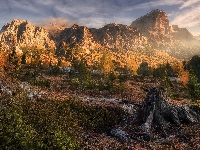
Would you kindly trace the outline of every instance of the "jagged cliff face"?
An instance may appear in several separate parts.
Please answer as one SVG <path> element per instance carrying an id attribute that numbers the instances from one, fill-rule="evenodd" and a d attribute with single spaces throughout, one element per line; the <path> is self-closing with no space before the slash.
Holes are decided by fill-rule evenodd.
<path id="1" fill-rule="evenodd" d="M 33 25 L 29 22 L 25 20 L 18 20 L 16 19 L 11 22 L 12 23 L 7 23 L 7 24 L 3 26 L 0 32 L 0 39 L 1 43 L 5 45 L 8 49 L 12 47 L 12 46 L 23 47 L 29 47 L 34 46 L 42 48 L 55 48 L 55 46 L 54 41 L 49 38 L 49 32 L 43 28 L 41 27 L 37 27 Z"/>
<path id="2" fill-rule="evenodd" d="M 77 44 L 83 48 L 90 49 L 106 48 L 113 49 L 125 49 L 123 50 L 131 49 L 135 49 L 145 44 L 147 44 L 147 38 L 140 33 L 137 28 L 133 28 L 129 26 L 118 24 L 111 23 L 99 29 L 92 28 L 88 28 L 84 26 L 73 25 L 71 28 L 67 28 L 60 33 L 59 37 L 56 38 L 58 48 L 64 41 L 64 43 L 71 44 Z"/>
<path id="3" fill-rule="evenodd" d="M 140 32 L 148 38 L 148 43 L 154 48 L 159 50 L 163 50 L 167 52 L 171 55 L 175 57 L 182 58 L 187 58 L 199 53 L 199 51 L 200 45 L 198 40 L 194 39 L 192 34 L 186 29 L 184 28 L 180 28 L 176 25 L 170 25 L 167 14 L 161 10 L 157 9 L 156 9 L 132 22 L 131 26 L 134 27 L 138 28 Z"/>
<path id="4" fill-rule="evenodd" d="M 93 36 L 89 29 L 90 28 L 84 27 L 86 26 L 81 26 L 74 24 L 71 28 L 67 28 L 62 31 L 55 39 L 56 44 L 58 49 L 63 45 L 63 43 L 70 45 L 78 45 L 84 49 L 88 49 L 86 50 L 93 49 L 103 47 L 100 44 L 95 41 Z"/>
<path id="5" fill-rule="evenodd" d="M 167 14 L 161 10 L 156 9 L 145 15 L 139 18 L 132 22 L 131 26 L 134 27 L 138 28 L 142 34 L 144 34 L 148 39 L 148 43 L 150 43 L 154 48 L 163 50 L 172 46 L 170 45 L 177 42 L 171 35 L 172 30 L 170 25 L 169 22 Z"/>
<path id="6" fill-rule="evenodd" d="M 102 28 L 98 29 L 91 29 L 91 33 L 92 33 L 95 40 L 102 45 L 109 48 L 114 49 L 135 49 L 145 44 L 147 44 L 147 38 L 140 33 L 137 28 L 132 28 L 131 26 L 127 26 L 125 25 L 112 23 L 107 25 Z"/>
<path id="7" fill-rule="evenodd" d="M 171 31 L 171 27 L 169 26 L 169 22 L 167 14 L 161 10 L 156 9 L 145 15 L 139 18 L 132 22 L 131 26 L 136 27 L 146 36 L 153 36 L 152 31 L 156 33 L 158 34 L 156 35 L 170 35 Z"/>
<path id="8" fill-rule="evenodd" d="M 86 53 L 90 54 L 90 51 L 97 49 L 108 49 L 114 52 L 118 50 L 125 52 L 129 50 L 135 52 L 139 52 L 153 50 L 160 50 L 164 53 L 166 52 L 171 55 L 175 57 L 183 58 L 187 58 L 195 54 L 199 53 L 200 44 L 198 40 L 194 39 L 191 33 L 187 29 L 181 28 L 177 26 L 171 26 L 169 22 L 167 14 L 161 10 L 156 9 L 145 15 L 135 20 L 130 26 L 119 24 L 112 23 L 98 29 L 92 28 L 88 28 L 84 26 L 74 25 L 72 27 L 57 31 L 48 31 L 41 27 L 37 27 L 25 20 L 13 20 L 12 22 L 5 25 L 0 32 L 0 39 L 1 43 L 8 49 L 14 46 L 23 47 L 29 46 L 28 47 L 34 46 L 42 48 L 46 48 L 57 49 L 57 53 L 62 46 L 63 45 L 77 45 L 86 50 Z"/>

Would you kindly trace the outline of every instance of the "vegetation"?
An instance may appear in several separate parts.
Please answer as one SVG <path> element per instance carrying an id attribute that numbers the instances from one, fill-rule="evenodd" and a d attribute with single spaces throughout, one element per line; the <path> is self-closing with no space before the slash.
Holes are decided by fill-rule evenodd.
<path id="1" fill-rule="evenodd" d="M 188 67 L 187 67 L 189 70 L 189 76 L 188 87 L 189 93 L 192 99 L 195 100 L 200 100 L 200 70 L 199 72 L 200 68 L 200 57 L 198 56 L 193 56 L 191 60 L 188 63 Z"/>
<path id="2" fill-rule="evenodd" d="M 1 71 L 7 73 L 7 77 L 12 77 L 9 79 L 17 81 L 12 83 L 17 85 L 23 81 L 29 82 L 30 86 L 37 87 L 39 90 L 47 92 L 46 96 L 36 97 L 37 93 L 33 91 L 33 99 L 30 98 L 31 92 L 20 89 L 18 89 L 11 95 L 2 90 L 0 94 L 0 116 L 1 120 L 0 125 L 0 141 L 2 149 L 83 149 L 87 145 L 85 141 L 90 140 L 82 136 L 80 141 L 79 133 L 84 132 L 97 133 L 98 135 L 109 134 L 111 129 L 118 124 L 128 115 L 121 106 L 116 107 L 114 104 L 103 105 L 99 103 L 98 99 L 93 103 L 82 101 L 77 96 L 90 96 L 107 98 L 111 97 L 117 99 L 130 101 L 132 103 L 138 100 L 140 101 L 144 99 L 144 90 L 156 84 L 165 89 L 172 99 L 183 97 L 181 92 L 186 93 L 188 92 L 192 100 L 192 107 L 199 112 L 200 87 L 199 76 L 199 57 L 195 56 L 188 62 L 184 62 L 184 69 L 178 64 L 170 64 L 172 63 L 161 64 L 154 68 L 153 66 L 144 61 L 140 64 L 130 57 L 125 61 L 117 61 L 110 52 L 97 53 L 96 59 L 93 63 L 89 55 L 85 50 L 75 46 L 66 45 L 61 47 L 61 51 L 50 50 L 46 50 L 35 47 L 27 48 L 29 47 L 22 48 L 23 54 L 19 56 L 15 48 L 8 54 L 7 59 L 1 67 Z M 171 81 L 171 77 L 181 77 L 183 70 L 189 74 L 188 81 L 184 86 L 181 82 Z M 62 99 L 58 93 L 64 94 L 66 93 L 69 95 Z M 159 146 L 154 143 L 155 148 Z M 125 147 L 119 146 L 121 150 Z"/>
<path id="3" fill-rule="evenodd" d="M 193 71 L 191 69 L 189 77 L 188 88 L 190 95 L 193 100 L 199 100 L 200 98 L 200 82 L 199 84 L 198 79 Z"/>
<path id="4" fill-rule="evenodd" d="M 147 76 L 149 76 L 151 73 L 151 69 L 149 67 L 147 62 L 142 62 L 139 67 L 137 71 L 138 75 Z"/>
<path id="5" fill-rule="evenodd" d="M 123 111 L 119 109 L 110 107 L 104 108 L 97 106 L 87 106 L 74 99 L 67 99 L 63 101 L 57 101 L 51 100 L 47 101 L 42 99 L 38 99 L 36 103 L 32 101 L 22 93 L 15 96 L 10 97 L 4 93 L 4 97 L 1 97 L 1 101 L 4 101 L 0 105 L 0 115 L 1 119 L 0 126 L 0 134 L 1 148 L 6 149 L 79 149 L 82 147 L 77 142 L 75 137 L 77 133 L 76 132 L 81 127 L 88 130 L 94 130 L 97 132 L 107 132 L 113 125 L 118 124 L 124 115 Z"/>

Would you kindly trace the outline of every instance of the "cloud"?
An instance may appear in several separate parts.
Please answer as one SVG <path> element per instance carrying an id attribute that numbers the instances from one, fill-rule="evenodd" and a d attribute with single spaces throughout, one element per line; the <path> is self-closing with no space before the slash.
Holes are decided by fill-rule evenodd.
<path id="1" fill-rule="evenodd" d="M 42 0 L 44 1 L 39 0 L 35 0 L 35 4 L 36 3 L 40 5 L 51 6 L 55 4 L 55 1 L 53 0 Z"/>
<path id="2" fill-rule="evenodd" d="M 12 10 L 13 8 L 16 9 L 17 8 L 18 9 L 26 11 L 35 13 L 39 13 L 39 11 L 37 7 L 36 8 L 30 0 L 30 2 L 28 1 L 29 2 L 25 1 L 26 2 L 22 1 L 24 2 L 13 0 L 10 1 L 11 6 Z"/>
<path id="3" fill-rule="evenodd" d="M 184 2 L 179 9 L 184 9 L 182 8 L 190 7 L 199 2 L 200 2 L 200 0 L 189 0 L 185 2 Z"/>
<path id="4" fill-rule="evenodd" d="M 103 17 L 91 17 L 83 18 L 78 21 L 78 24 L 86 26 L 92 28 L 101 28 L 107 24 L 112 23 L 114 23 L 126 25 L 131 25 L 129 24 L 133 23 L 131 22 L 137 18 L 134 18 L 118 16 L 118 17 L 107 18 Z"/>
<path id="5" fill-rule="evenodd" d="M 200 18 L 199 14 L 200 10 L 200 4 L 198 5 L 197 5 L 194 7 L 180 12 L 176 15 L 172 22 L 172 24 L 176 24 L 181 26 L 182 27 L 189 27 L 196 26 L 200 24 Z"/>
<path id="6" fill-rule="evenodd" d="M 56 30 L 54 29 L 63 30 L 65 28 L 71 27 L 71 26 L 77 22 L 74 21 L 66 18 L 58 17 L 60 18 L 56 18 L 50 17 L 52 18 L 47 18 L 42 21 L 39 22 L 41 23 L 35 23 L 36 26 L 40 26 L 48 30 Z"/>
<path id="7" fill-rule="evenodd" d="M 184 0 L 156 0 L 158 1 L 153 1 L 147 2 L 140 4 L 132 6 L 128 6 L 130 7 L 131 10 L 131 8 L 138 9 L 153 8 L 151 7 L 155 8 L 161 6 L 172 6 L 184 3 Z"/>

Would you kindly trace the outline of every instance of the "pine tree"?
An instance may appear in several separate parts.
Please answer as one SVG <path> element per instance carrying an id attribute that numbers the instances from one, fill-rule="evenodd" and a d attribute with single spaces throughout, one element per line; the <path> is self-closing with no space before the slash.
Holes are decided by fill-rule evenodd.
<path id="1" fill-rule="evenodd" d="M 149 72 L 151 72 L 149 66 L 148 68 L 148 63 L 146 62 L 142 62 L 139 67 L 137 71 L 137 74 L 140 75 L 144 76 L 148 76 L 152 73 Z"/>
<path id="2" fill-rule="evenodd" d="M 195 74 L 193 70 L 190 70 L 189 78 L 188 87 L 189 93 L 191 97 L 193 100 L 197 100 L 200 99 L 200 82 L 199 84 L 198 79 Z"/>

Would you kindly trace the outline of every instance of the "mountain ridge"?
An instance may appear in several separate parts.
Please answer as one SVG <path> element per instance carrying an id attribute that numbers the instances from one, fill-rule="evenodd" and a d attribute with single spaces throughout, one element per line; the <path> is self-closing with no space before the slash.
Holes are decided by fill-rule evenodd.
<path id="1" fill-rule="evenodd" d="M 2 27 L 0 34 L 0 39 L 1 43 L 5 45 L 8 49 L 14 46 L 22 47 L 31 46 L 35 46 L 40 47 L 46 49 L 55 49 L 59 51 L 63 44 L 66 45 L 78 45 L 82 48 L 87 50 L 89 54 L 91 50 L 98 49 L 124 50 L 125 51 L 129 50 L 137 52 L 148 47 L 155 50 L 159 50 L 172 56 L 178 58 L 188 58 L 195 54 L 199 54 L 199 49 L 200 45 L 198 40 L 194 39 L 192 34 L 186 29 L 180 28 L 176 25 L 170 25 L 167 14 L 163 10 L 156 9 L 139 18 L 132 22 L 130 26 L 121 24 L 111 23 L 106 25 L 99 29 L 93 28 L 89 28 L 85 26 L 80 26 L 76 24 L 70 27 L 55 32 L 49 31 L 41 27 L 37 27 L 26 20 L 21 20 L 15 19 L 10 23 L 8 23 Z"/>

